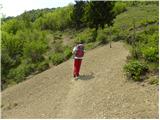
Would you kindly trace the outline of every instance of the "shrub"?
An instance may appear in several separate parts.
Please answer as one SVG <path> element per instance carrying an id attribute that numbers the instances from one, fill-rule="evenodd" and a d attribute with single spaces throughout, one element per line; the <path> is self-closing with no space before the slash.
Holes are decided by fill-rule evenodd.
<path id="1" fill-rule="evenodd" d="M 60 31 L 56 31 L 53 36 L 53 37 L 55 40 L 58 39 L 62 39 L 62 33 Z"/>
<path id="2" fill-rule="evenodd" d="M 95 29 L 87 29 L 83 31 L 83 32 L 78 34 L 75 40 L 75 43 L 80 42 L 86 43 L 95 42 L 96 40 L 97 33 L 96 33 Z"/>
<path id="3" fill-rule="evenodd" d="M 145 60 L 152 62 L 157 62 L 159 60 L 158 53 L 158 49 L 154 47 L 143 47 L 142 50 L 143 58 L 144 56 Z"/>
<path id="4" fill-rule="evenodd" d="M 159 26 L 158 25 L 154 26 L 155 25 L 151 26 L 148 26 L 148 31 L 145 33 L 150 34 L 156 34 L 157 37 L 158 37 L 158 32 Z M 157 33 L 156 33 L 156 32 L 157 32 Z"/>
<path id="5" fill-rule="evenodd" d="M 106 31 L 101 30 L 97 32 L 99 33 L 98 34 L 96 40 L 98 42 L 101 44 L 105 44 L 108 43 L 107 38 L 108 40 L 107 35 L 108 34 L 104 32 Z"/>
<path id="6" fill-rule="evenodd" d="M 72 5 L 69 5 L 69 6 L 61 8 L 58 8 L 51 12 L 48 12 L 48 13 L 43 16 L 45 17 L 41 17 L 35 21 L 36 25 L 36 27 L 39 27 L 44 30 L 48 29 L 54 31 L 59 30 L 63 30 L 68 27 L 70 27 L 71 23 L 71 17 L 72 9 L 73 9 Z"/>
<path id="7" fill-rule="evenodd" d="M 85 45 L 85 49 L 88 50 L 95 48 L 95 47 L 99 45 L 96 43 L 89 43 Z"/>
<path id="8" fill-rule="evenodd" d="M 55 53 L 59 52 L 63 52 L 63 49 L 62 40 L 55 40 L 54 42 L 53 40 L 53 45 L 51 46 L 53 50 Z"/>
<path id="9" fill-rule="evenodd" d="M 57 65 L 63 62 L 64 61 L 64 57 L 63 53 L 55 53 L 51 56 L 50 60 L 51 59 L 53 64 L 56 65 Z"/>
<path id="10" fill-rule="evenodd" d="M 75 40 L 75 43 L 85 43 L 85 36 L 81 35 L 78 35 Z"/>
<path id="11" fill-rule="evenodd" d="M 18 83 L 25 79 L 25 77 L 31 73 L 32 71 L 33 73 L 33 68 L 29 65 L 22 64 L 17 67 L 18 68 L 12 69 L 10 70 L 8 76 L 9 79 L 13 79 L 13 80 L 17 82 L 15 83 Z"/>
<path id="12" fill-rule="evenodd" d="M 47 49 L 47 45 L 42 42 L 39 42 L 33 41 L 31 42 L 27 42 L 24 46 L 23 50 L 24 54 L 24 57 L 28 59 L 29 58 L 31 58 L 32 62 L 34 62 L 35 63 L 43 60 L 43 54 L 46 50 Z"/>
<path id="13" fill-rule="evenodd" d="M 40 63 L 39 63 L 37 67 L 37 70 L 40 72 L 44 71 L 49 68 L 49 63 L 45 61 Z"/>
<path id="14" fill-rule="evenodd" d="M 127 10 L 127 8 L 126 10 L 127 4 L 124 2 L 116 2 L 115 6 L 114 6 L 113 10 L 115 13 L 117 15 Z"/>
<path id="15" fill-rule="evenodd" d="M 146 34 L 142 32 L 142 33 L 137 34 L 135 41 L 137 42 L 146 43 L 146 42 L 148 38 Z"/>
<path id="16" fill-rule="evenodd" d="M 141 53 L 143 57 L 146 61 L 153 62 L 158 62 L 159 57 L 158 54 L 159 50 L 158 49 L 158 33 L 148 34 L 151 32 L 147 31 L 149 32 L 145 35 L 141 36 L 142 37 L 140 41 L 141 46 L 139 46 Z M 145 38 L 147 39 L 144 39 Z"/>
<path id="17" fill-rule="evenodd" d="M 64 55 L 65 59 L 69 59 L 72 55 L 72 53 L 71 48 L 67 47 L 65 47 L 64 50 Z"/>
<path id="18" fill-rule="evenodd" d="M 131 56 L 134 58 L 138 59 L 142 57 L 141 53 L 140 48 L 139 46 L 134 46 L 136 47 L 132 47 L 131 52 Z"/>
<path id="19" fill-rule="evenodd" d="M 124 69 L 128 77 L 131 78 L 136 81 L 140 81 L 143 80 L 142 76 L 146 74 L 144 73 L 146 73 L 148 69 L 147 65 L 138 61 L 134 60 L 132 61 L 131 61 L 127 64 L 124 66 Z"/>
<path id="20" fill-rule="evenodd" d="M 14 58 L 18 56 L 22 55 L 23 47 L 23 41 L 20 40 L 13 35 L 9 34 L 5 32 L 2 32 L 2 39 L 3 37 L 2 42 L 3 47 L 11 58 Z"/>
<path id="21" fill-rule="evenodd" d="M 128 40 L 127 39 L 127 38 L 129 34 L 129 32 L 125 29 L 128 28 L 124 25 L 123 24 L 120 28 L 116 27 L 114 27 L 113 26 L 112 31 L 111 35 L 112 33 L 112 39 L 111 37 L 112 41 Z"/>

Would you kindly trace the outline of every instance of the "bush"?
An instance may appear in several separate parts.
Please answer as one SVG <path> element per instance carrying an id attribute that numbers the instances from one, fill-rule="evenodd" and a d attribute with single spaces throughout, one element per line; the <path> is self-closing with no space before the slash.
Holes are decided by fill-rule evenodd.
<path id="1" fill-rule="evenodd" d="M 75 43 L 79 42 L 88 43 L 95 42 L 96 40 L 96 38 L 97 34 L 95 29 L 87 29 L 85 30 L 81 33 L 78 34 L 75 40 Z"/>
<path id="2" fill-rule="evenodd" d="M 62 33 L 60 31 L 56 31 L 53 36 L 54 40 L 61 39 L 62 39 Z"/>
<path id="3" fill-rule="evenodd" d="M 138 34 L 137 35 L 135 41 L 138 42 L 142 43 L 146 43 L 146 42 L 148 38 L 148 36 L 144 33 L 143 32 Z"/>
<path id="4" fill-rule="evenodd" d="M 63 52 L 63 49 L 62 40 L 54 40 L 53 43 L 54 44 L 50 47 L 54 50 L 52 51 L 56 53 L 59 52 Z"/>
<path id="5" fill-rule="evenodd" d="M 99 45 L 96 43 L 89 43 L 85 45 L 85 49 L 88 50 L 95 48 L 95 47 Z"/>
<path id="6" fill-rule="evenodd" d="M 159 52 L 158 47 L 158 33 L 154 32 L 156 33 L 151 34 L 152 32 L 150 34 L 150 31 L 148 31 L 147 34 L 144 34 L 138 35 L 137 40 L 140 44 L 139 49 L 139 50 L 141 53 L 143 57 L 146 61 L 153 62 L 158 62 L 159 58 L 158 53 Z"/>
<path id="7" fill-rule="evenodd" d="M 37 70 L 40 72 L 44 71 L 49 68 L 49 63 L 45 61 L 40 63 L 39 63 L 37 67 Z"/>
<path id="8" fill-rule="evenodd" d="M 158 38 L 158 32 L 159 26 L 158 25 L 154 26 L 155 25 L 151 26 L 148 26 L 148 31 L 146 31 L 146 35 L 147 34 L 153 35 L 154 33 Z"/>
<path id="9" fill-rule="evenodd" d="M 127 8 L 126 10 L 127 4 L 124 2 L 116 2 L 115 6 L 114 6 L 113 10 L 115 13 L 117 15 L 127 10 Z"/>
<path id="10" fill-rule="evenodd" d="M 112 27 L 112 37 L 111 35 L 112 39 L 111 37 L 112 41 L 114 41 L 127 40 L 128 34 L 129 34 L 127 30 L 124 28 L 128 28 L 124 25 L 120 26 L 122 27 Z M 108 36 L 109 36 L 109 35 L 108 34 Z"/>
<path id="11" fill-rule="evenodd" d="M 56 65 L 57 65 L 63 62 L 64 61 L 64 57 L 63 53 L 55 53 L 49 58 L 51 59 L 53 64 Z"/>
<path id="12" fill-rule="evenodd" d="M 3 47 L 11 58 L 14 58 L 18 56 L 22 55 L 23 49 L 23 41 L 20 40 L 13 35 L 9 34 L 5 32 L 2 32 L 2 39 L 3 37 L 2 41 L 2 45 Z"/>
<path id="13" fill-rule="evenodd" d="M 12 69 L 10 70 L 8 76 L 8 78 L 13 80 L 17 83 L 18 83 L 25 79 L 26 76 L 33 72 L 33 67 L 32 69 L 31 65 L 28 65 L 22 64 L 17 67 L 18 68 Z"/>
<path id="14" fill-rule="evenodd" d="M 132 61 L 131 61 L 127 64 L 124 66 L 124 69 L 128 77 L 136 81 L 140 81 L 143 80 L 142 76 L 145 75 L 146 71 L 147 73 L 148 68 L 149 67 L 145 64 L 135 60 L 134 60 Z"/>
<path id="15" fill-rule="evenodd" d="M 146 26 L 146 25 L 156 23 L 158 21 L 155 17 L 155 19 L 151 18 L 153 19 L 149 19 L 145 20 L 147 19 L 142 19 L 140 22 L 141 25 Z"/>
<path id="16" fill-rule="evenodd" d="M 96 40 L 98 42 L 101 44 L 105 44 L 108 43 L 107 38 L 108 40 L 107 35 L 107 33 L 105 31 L 101 30 L 99 30 L 98 33 Z"/>
<path id="17" fill-rule="evenodd" d="M 42 17 L 38 18 L 35 22 L 36 25 L 35 26 L 39 28 L 39 26 L 42 30 L 46 30 L 48 29 L 53 31 L 60 30 L 64 30 L 66 28 L 71 26 L 71 14 L 73 9 L 72 5 L 69 5 L 69 6 L 61 8 L 58 8 L 51 12 L 49 12 Z"/>
<path id="18" fill-rule="evenodd" d="M 154 47 L 143 47 L 142 50 L 142 54 L 145 59 L 146 60 L 150 62 L 158 62 L 159 59 L 158 54 L 158 49 Z"/>
<path id="19" fill-rule="evenodd" d="M 27 42 L 24 46 L 23 50 L 24 54 L 24 57 L 28 59 L 29 58 L 31 58 L 32 62 L 34 63 L 42 61 L 44 58 L 43 59 L 43 54 L 46 50 L 47 49 L 47 45 L 42 42 L 39 42 L 34 41 L 30 42 Z"/>
<path id="20" fill-rule="evenodd" d="M 65 47 L 64 50 L 64 55 L 65 59 L 69 59 L 72 55 L 72 51 L 71 48 L 67 47 Z"/>
<path id="21" fill-rule="evenodd" d="M 134 46 L 136 47 L 132 47 L 131 52 L 131 56 L 134 58 L 138 59 L 142 57 L 142 52 L 141 54 L 140 47 L 138 46 Z"/>

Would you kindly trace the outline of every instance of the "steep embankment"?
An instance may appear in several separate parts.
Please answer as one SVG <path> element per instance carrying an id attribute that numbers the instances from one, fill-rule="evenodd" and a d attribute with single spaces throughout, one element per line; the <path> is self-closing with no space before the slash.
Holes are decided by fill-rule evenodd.
<path id="1" fill-rule="evenodd" d="M 135 82 L 127 81 L 123 73 L 123 66 L 125 63 L 126 57 L 128 54 L 128 50 L 124 48 L 123 43 L 119 42 L 113 44 L 111 49 L 108 45 L 101 47 L 99 47 L 86 53 L 85 57 L 82 64 L 81 75 L 82 75 L 79 81 L 72 81 L 72 60 L 67 61 L 42 73 L 37 75 L 30 79 L 24 82 L 9 88 L 2 92 L 2 117 L 5 118 L 158 118 L 158 93 L 157 86 L 153 86 L 147 84 L 143 86 Z"/>

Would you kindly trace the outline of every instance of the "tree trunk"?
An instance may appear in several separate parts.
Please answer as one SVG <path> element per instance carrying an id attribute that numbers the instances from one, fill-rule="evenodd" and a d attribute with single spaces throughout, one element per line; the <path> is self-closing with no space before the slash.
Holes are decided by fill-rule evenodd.
<path id="1" fill-rule="evenodd" d="M 97 36 L 98 26 L 97 28 L 96 26 L 96 30 L 95 35 L 96 33 L 95 38 L 97 38 Z"/>
<path id="2" fill-rule="evenodd" d="M 110 48 L 112 48 L 111 41 L 112 41 L 111 38 L 111 33 L 112 35 L 111 30 L 111 26 L 110 29 L 110 33 L 109 31 L 110 41 L 109 39 L 110 43 Z"/>

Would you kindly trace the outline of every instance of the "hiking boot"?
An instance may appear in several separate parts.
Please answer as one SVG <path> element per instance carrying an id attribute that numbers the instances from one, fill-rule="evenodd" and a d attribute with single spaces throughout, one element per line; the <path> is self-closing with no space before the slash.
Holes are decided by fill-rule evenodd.
<path id="1" fill-rule="evenodd" d="M 75 80 L 78 80 L 79 78 L 79 76 L 75 77 Z"/>
<path id="2" fill-rule="evenodd" d="M 79 79 L 77 77 L 73 77 L 71 81 L 75 81 Z"/>

